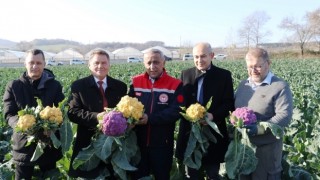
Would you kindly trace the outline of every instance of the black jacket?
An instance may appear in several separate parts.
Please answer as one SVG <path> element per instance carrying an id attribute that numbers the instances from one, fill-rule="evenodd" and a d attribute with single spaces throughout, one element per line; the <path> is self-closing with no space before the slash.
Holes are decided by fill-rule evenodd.
<path id="1" fill-rule="evenodd" d="M 82 171 L 78 169 L 74 170 L 72 167 L 73 160 L 78 154 L 81 149 L 86 147 L 90 144 L 92 136 L 96 133 L 98 122 L 97 117 L 96 119 L 97 114 L 104 111 L 102 102 L 102 98 L 98 87 L 92 75 L 78 80 L 72 83 L 71 88 L 72 97 L 71 98 L 69 104 L 68 116 L 71 121 L 77 124 L 77 135 L 73 149 L 73 153 L 71 159 L 69 175 L 74 177 L 96 178 L 99 174 L 100 166 L 91 171 Z M 105 95 L 108 102 L 108 108 L 114 108 L 123 96 L 125 96 L 127 92 L 127 85 L 120 81 L 107 76 L 107 88 L 105 91 Z"/>
<path id="2" fill-rule="evenodd" d="M 223 138 L 213 130 L 212 131 L 216 138 L 218 142 L 216 144 L 211 142 L 211 143 L 208 149 L 208 154 L 202 158 L 204 162 L 223 162 L 225 153 L 226 153 L 229 142 L 228 135 L 226 127 L 226 122 L 225 118 L 229 115 L 229 112 L 234 110 L 234 97 L 233 84 L 231 74 L 229 71 L 216 67 L 211 64 L 210 70 L 207 70 L 203 82 L 203 105 L 205 106 L 212 96 L 212 102 L 211 106 L 208 111 L 213 114 L 214 119 L 213 120 L 217 125 L 220 131 L 223 135 Z M 187 107 L 197 102 L 198 80 L 201 74 L 201 72 L 195 67 L 182 71 L 181 78 L 183 82 L 183 93 L 185 98 L 186 106 Z M 180 161 L 182 161 L 187 144 L 191 127 L 191 123 L 185 119 L 181 119 L 179 128 L 179 132 L 177 141 L 176 156 Z"/>
<path id="3" fill-rule="evenodd" d="M 5 92 L 3 97 L 4 105 L 4 115 L 6 120 L 10 126 L 14 129 L 18 121 L 18 117 L 17 113 L 28 105 L 29 107 L 33 107 L 37 106 L 35 96 L 41 99 L 43 106 L 51 106 L 55 105 L 57 107 L 59 102 L 61 102 L 64 98 L 61 84 L 55 80 L 54 74 L 49 70 L 45 69 L 40 80 L 36 86 L 26 75 L 26 71 L 19 79 L 11 81 L 7 84 Z M 20 165 L 26 165 L 43 164 L 51 162 L 55 162 L 62 157 L 61 151 L 60 149 L 50 148 L 49 147 L 45 148 L 44 153 L 36 162 L 29 162 L 34 152 L 37 143 L 33 143 L 29 146 L 25 147 L 27 140 L 27 136 L 20 133 L 16 133 L 14 132 L 12 136 L 13 142 L 12 146 L 13 150 L 13 158 L 14 162 Z"/>

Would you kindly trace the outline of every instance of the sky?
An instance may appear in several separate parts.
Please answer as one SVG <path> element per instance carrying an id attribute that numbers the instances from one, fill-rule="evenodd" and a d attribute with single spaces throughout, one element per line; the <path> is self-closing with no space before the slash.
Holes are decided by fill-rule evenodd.
<path id="1" fill-rule="evenodd" d="M 264 11 L 270 18 L 264 26 L 264 29 L 270 31 L 271 35 L 266 38 L 264 42 L 283 42 L 289 34 L 278 26 L 285 17 L 291 17 L 299 21 L 304 17 L 307 12 L 313 11 L 320 7 L 320 0 L 314 0 L 219 0 L 107 0 L 0 0 L 0 39 L 5 39 L 17 42 L 24 41 L 31 41 L 35 39 L 63 39 L 75 41 L 85 44 L 92 44 L 98 42 L 130 42 L 143 43 L 149 41 L 160 41 L 164 42 L 166 46 L 171 46 L 178 47 L 182 45 L 193 45 L 198 42 L 208 42 L 214 47 L 224 47 L 234 43 L 240 42 L 237 35 L 239 29 L 243 26 L 245 18 L 258 11 Z"/>

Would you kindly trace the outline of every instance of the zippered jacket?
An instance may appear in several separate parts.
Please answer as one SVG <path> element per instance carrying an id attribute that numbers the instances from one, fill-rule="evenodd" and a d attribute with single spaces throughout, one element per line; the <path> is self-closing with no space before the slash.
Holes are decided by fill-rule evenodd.
<path id="1" fill-rule="evenodd" d="M 184 102 L 182 92 L 182 82 L 178 79 L 172 77 L 167 74 L 165 70 L 164 70 L 163 74 L 157 79 L 152 82 L 147 73 L 141 74 L 133 77 L 130 87 L 129 95 L 137 98 L 144 106 L 145 112 L 148 116 L 148 121 L 146 125 L 140 125 L 134 126 L 137 134 L 138 143 L 140 147 L 158 147 L 173 146 L 175 125 L 176 121 L 180 119 L 180 115 L 179 113 Z"/>

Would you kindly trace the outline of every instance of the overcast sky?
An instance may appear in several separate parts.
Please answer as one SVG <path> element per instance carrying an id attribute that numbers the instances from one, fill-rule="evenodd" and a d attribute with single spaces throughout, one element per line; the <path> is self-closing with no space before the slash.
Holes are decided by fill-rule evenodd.
<path id="1" fill-rule="evenodd" d="M 265 28 L 273 33 L 266 42 L 278 42 L 283 41 L 288 33 L 278 28 L 280 23 L 284 17 L 293 17 L 300 21 L 306 13 L 320 8 L 320 0 L 269 0 L 267 1 L 255 0 L 140 0 L 31 0 L 27 1 L 23 0 L 0 0 L 0 39 L 5 39 L 17 42 L 22 41 L 30 41 L 34 39 L 55 39 L 57 38 L 76 41 L 86 44 L 91 44 L 97 42 L 134 42 L 143 43 L 147 41 L 162 41 L 169 46 L 180 46 L 180 44 L 188 44 L 192 45 L 197 42 L 204 41 L 211 43 L 213 47 L 228 45 L 232 41 L 238 42 L 237 35 L 238 29 L 242 26 L 245 18 L 256 11 L 264 11 L 271 19 L 266 23 Z"/>

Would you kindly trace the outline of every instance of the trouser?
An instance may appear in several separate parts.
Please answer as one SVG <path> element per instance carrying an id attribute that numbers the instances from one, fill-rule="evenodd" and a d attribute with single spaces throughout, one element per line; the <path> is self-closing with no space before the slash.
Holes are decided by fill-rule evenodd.
<path id="1" fill-rule="evenodd" d="M 220 163 L 212 163 L 210 164 L 203 164 L 203 170 L 205 170 L 205 173 L 204 173 L 207 178 L 207 180 L 218 180 L 220 179 L 219 172 L 220 167 Z M 202 170 L 201 168 L 198 170 L 192 168 L 186 167 L 186 170 L 185 179 L 192 180 L 199 180 L 199 179 L 201 176 Z"/>
<path id="2" fill-rule="evenodd" d="M 172 166 L 173 156 L 173 147 L 148 147 L 146 148 L 142 148 L 140 149 L 141 153 L 141 159 L 139 164 L 138 165 L 138 170 L 134 172 L 133 173 L 133 178 L 134 180 L 149 176 L 153 173 L 155 180 L 169 180 L 170 178 L 170 171 Z"/>
<path id="3" fill-rule="evenodd" d="M 27 180 L 31 180 L 34 171 L 34 167 L 36 166 L 29 166 L 19 165 L 15 165 L 15 180 L 20 180 L 22 179 Z M 39 165 L 39 167 L 42 173 L 44 173 L 48 171 L 56 168 L 56 162 L 44 165 Z"/>

